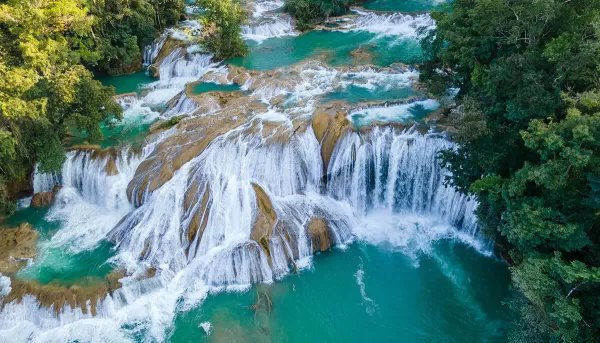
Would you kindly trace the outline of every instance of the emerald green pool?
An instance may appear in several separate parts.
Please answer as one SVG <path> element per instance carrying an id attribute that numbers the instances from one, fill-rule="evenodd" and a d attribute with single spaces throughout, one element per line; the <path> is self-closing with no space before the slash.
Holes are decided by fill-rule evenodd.
<path id="1" fill-rule="evenodd" d="M 209 82 L 202 82 L 194 85 L 193 90 L 193 94 L 200 94 L 213 91 L 236 91 L 240 90 L 240 86 L 236 84 L 229 84 L 225 85 Z"/>

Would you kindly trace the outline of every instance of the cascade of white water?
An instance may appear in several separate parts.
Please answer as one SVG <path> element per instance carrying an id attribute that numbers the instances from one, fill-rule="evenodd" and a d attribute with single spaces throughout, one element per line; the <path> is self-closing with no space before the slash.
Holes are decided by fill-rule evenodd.
<path id="1" fill-rule="evenodd" d="M 246 135 L 233 132 L 214 141 L 200 156 L 187 164 L 168 182 L 152 194 L 144 205 L 137 209 L 113 231 L 114 240 L 118 241 L 125 260 L 137 257 L 144 253 L 148 262 L 154 265 L 170 265 L 176 272 L 197 256 L 206 256 L 220 250 L 219 258 L 234 258 L 238 250 L 253 244 L 249 239 L 257 208 L 252 183 L 258 184 L 269 194 L 276 213 L 278 206 L 283 220 L 287 213 L 289 221 L 297 225 L 298 229 L 310 219 L 309 213 L 313 213 L 320 205 L 315 201 L 304 200 L 304 210 L 286 203 L 287 197 L 294 197 L 303 192 L 314 194 L 318 199 L 317 192 L 321 177 L 321 169 L 318 145 L 312 132 L 295 136 L 287 144 L 269 143 L 254 135 Z M 208 220 L 200 238 L 190 242 L 183 239 L 193 217 L 199 211 Z M 196 201 L 189 206 L 185 206 L 185 197 L 189 190 L 196 194 Z M 210 206 L 201 207 L 204 192 L 208 192 Z M 229 280 L 228 284 L 246 284 L 247 278 Z M 267 264 L 260 272 L 270 275 L 271 271 Z M 222 281 L 209 280 L 208 283 L 223 285 Z M 310 255 L 301 248 L 303 258 Z M 340 234 L 343 242 L 349 236 Z M 184 256 L 187 249 L 189 257 Z M 237 266 L 244 264 L 238 261 Z M 274 200 L 281 198 L 281 202 Z"/>
<path id="2" fill-rule="evenodd" d="M 177 48 L 164 58 L 159 67 L 159 73 L 161 81 L 170 81 L 175 78 L 185 78 L 198 79 L 204 74 L 212 63 L 212 55 L 199 53 L 189 53 L 186 48 Z"/>
<path id="3" fill-rule="evenodd" d="M 140 161 L 140 156 L 126 149 L 119 152 L 111 152 L 104 154 L 94 151 L 72 151 L 68 153 L 60 174 L 61 188 L 56 197 L 55 203 L 48 214 L 48 218 L 62 222 L 61 229 L 52 238 L 50 246 L 65 246 L 74 251 L 81 251 L 92 248 L 100 241 L 105 238 L 108 231 L 127 213 L 132 210 L 125 191 Z M 39 175 L 34 173 L 34 184 L 38 181 Z"/>
<path id="4" fill-rule="evenodd" d="M 242 34 L 245 39 L 253 40 L 259 42 L 261 42 L 266 39 L 294 35 L 296 34 L 294 30 L 291 18 L 287 16 L 278 16 L 265 19 L 255 23 L 251 23 L 242 27 Z"/>
<path id="5" fill-rule="evenodd" d="M 161 117 L 165 118 L 169 118 L 185 114 L 189 114 L 195 111 L 198 107 L 198 103 L 194 99 L 187 97 L 185 92 L 181 92 L 178 96 L 174 105 L 167 109 L 161 116 Z"/>
<path id="6" fill-rule="evenodd" d="M 143 53 L 143 64 L 147 67 L 153 64 L 160 51 L 163 47 L 168 37 L 168 33 L 164 33 L 156 40 L 151 44 L 145 47 Z"/>
<path id="7" fill-rule="evenodd" d="M 382 128 L 376 127 L 363 136 L 356 133 L 349 134 L 337 144 L 328 167 L 328 193 L 337 199 L 347 199 L 359 211 L 365 215 L 370 211 L 384 209 L 394 212 L 406 212 L 433 215 L 473 235 L 477 234 L 476 219 L 473 212 L 476 206 L 476 201 L 443 184 L 449 173 L 441 168 L 437 159 L 438 153 L 443 150 L 452 148 L 453 144 L 438 134 L 420 134 L 412 129 L 401 133 L 390 127 Z"/>
<path id="8" fill-rule="evenodd" d="M 435 22 L 429 14 L 410 15 L 399 13 L 387 13 L 383 14 L 379 13 L 353 10 L 358 14 L 356 18 L 343 25 L 344 28 L 359 31 L 365 31 L 384 36 L 397 36 L 405 38 L 418 38 L 419 34 L 419 29 L 424 28 L 429 29 L 435 27 Z"/>
<path id="9" fill-rule="evenodd" d="M 253 3 L 254 10 L 252 14 L 253 18 L 259 18 L 264 16 L 266 12 L 270 12 L 278 9 L 284 6 L 284 2 L 280 0 L 258 0 Z"/>
<path id="10" fill-rule="evenodd" d="M 46 192 L 50 191 L 57 185 L 61 183 L 60 175 L 54 172 L 46 173 L 41 173 L 38 166 L 37 163 L 34 169 L 33 182 L 32 181 L 33 187 L 33 193 Z"/>

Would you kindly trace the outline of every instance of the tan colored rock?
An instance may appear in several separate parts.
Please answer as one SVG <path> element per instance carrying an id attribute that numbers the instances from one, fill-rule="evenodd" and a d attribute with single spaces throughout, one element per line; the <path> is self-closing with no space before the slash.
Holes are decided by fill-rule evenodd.
<path id="1" fill-rule="evenodd" d="M 356 64 L 371 64 L 373 59 L 372 53 L 361 47 L 358 48 L 350 52 L 351 57 L 353 58 L 353 62 Z"/>
<path id="2" fill-rule="evenodd" d="M 177 124 L 177 132 L 158 144 L 153 154 L 141 163 L 128 187 L 127 192 L 129 199 L 138 205 L 142 205 L 144 192 L 148 191 L 152 192 L 171 179 L 175 172 L 186 163 L 203 152 L 206 147 L 217 137 L 244 123 L 246 119 L 245 114 L 248 108 L 229 109 L 231 110 L 221 112 L 217 115 L 211 115 L 187 118 Z"/>
<path id="3" fill-rule="evenodd" d="M 271 201 L 265 191 L 258 184 L 252 183 L 252 186 L 255 192 L 258 208 L 258 212 L 256 215 L 250 238 L 258 243 L 268 256 L 270 258 L 270 251 L 269 242 L 273 233 L 273 229 L 277 223 L 277 215 L 273 208 Z"/>
<path id="4" fill-rule="evenodd" d="M 326 172 L 335 146 L 339 139 L 352 130 L 352 126 L 350 122 L 346 117 L 349 112 L 349 106 L 344 102 L 337 101 L 324 105 L 318 108 L 312 118 L 312 127 L 317 139 L 320 143 L 321 147 L 321 153 L 324 172 Z"/>
<path id="5" fill-rule="evenodd" d="M 11 291 L 7 296 L 2 299 L 2 305 L 14 301 L 21 301 L 25 295 L 33 295 L 41 305 L 45 307 L 52 308 L 58 315 L 66 305 L 72 309 L 80 308 L 83 313 L 87 313 L 89 303 L 89 310 L 91 315 L 96 315 L 96 308 L 98 303 L 105 298 L 107 294 L 110 294 L 122 286 L 119 281 L 125 274 L 121 271 L 114 271 L 106 277 L 92 284 L 83 286 L 79 285 L 66 286 L 57 284 L 42 284 L 36 281 L 11 278 Z"/>
<path id="6" fill-rule="evenodd" d="M 333 241 L 328 223 L 322 218 L 313 218 L 308 224 L 307 229 L 308 233 L 311 243 L 313 253 L 320 251 L 322 252 L 330 249 L 334 242 Z"/>
<path id="7" fill-rule="evenodd" d="M 9 275 L 16 272 L 26 265 L 28 259 L 33 259 L 36 255 L 37 250 L 36 249 L 39 236 L 38 232 L 28 223 L 24 223 L 15 228 L 0 228 L 0 273 Z"/>
<path id="8" fill-rule="evenodd" d="M 48 207 L 52 205 L 55 199 L 55 193 L 51 192 L 52 191 L 48 191 L 46 192 L 41 192 L 34 194 L 31 200 L 30 206 L 34 208 L 43 208 Z"/>

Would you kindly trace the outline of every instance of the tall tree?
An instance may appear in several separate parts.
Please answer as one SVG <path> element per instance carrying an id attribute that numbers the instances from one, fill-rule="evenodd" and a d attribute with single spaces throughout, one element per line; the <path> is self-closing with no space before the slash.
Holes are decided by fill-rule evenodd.
<path id="1" fill-rule="evenodd" d="M 478 214 L 482 228 L 504 249 L 508 251 L 515 264 L 511 268 L 514 284 L 519 292 L 513 301 L 521 320 L 514 325 L 522 330 L 511 330 L 511 339 L 532 341 L 591 341 L 600 335 L 600 268 L 599 234 L 600 218 L 600 67 L 600 0 L 455 0 L 452 11 L 434 14 L 438 26 L 422 41 L 429 60 L 423 65 L 421 77 L 432 93 L 441 94 L 451 87 L 459 88 L 458 105 L 449 118 L 457 130 L 455 138 L 460 145 L 457 150 L 443 152 L 442 159 L 453 175 L 449 181 L 464 192 L 474 194 L 479 200 Z"/>

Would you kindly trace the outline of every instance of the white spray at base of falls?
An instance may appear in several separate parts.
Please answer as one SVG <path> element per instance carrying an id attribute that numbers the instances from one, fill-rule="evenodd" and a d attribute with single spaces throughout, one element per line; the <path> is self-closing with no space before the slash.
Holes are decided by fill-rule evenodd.
<path id="1" fill-rule="evenodd" d="M 132 177 L 140 161 L 140 156 L 126 149 L 111 156 L 95 156 L 95 151 L 72 151 L 68 153 L 61 172 L 61 189 L 58 193 L 55 202 L 48 215 L 48 219 L 62 222 L 61 228 L 52 238 L 49 244 L 54 247 L 61 246 L 68 247 L 71 252 L 76 252 L 90 249 L 96 246 L 118 222 L 125 215 L 133 209 L 127 198 L 126 189 L 129 181 Z M 114 164 L 114 171 L 106 167 L 108 163 Z"/>

